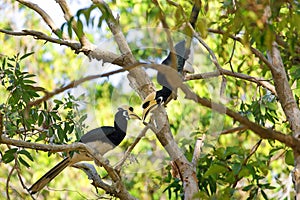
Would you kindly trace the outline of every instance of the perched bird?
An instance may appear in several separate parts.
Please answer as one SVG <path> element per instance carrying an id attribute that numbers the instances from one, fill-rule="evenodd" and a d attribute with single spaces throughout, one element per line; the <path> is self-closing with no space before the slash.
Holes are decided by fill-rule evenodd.
<path id="1" fill-rule="evenodd" d="M 88 132 L 82 136 L 79 142 L 81 142 L 87 145 L 98 153 L 103 155 L 114 148 L 120 144 L 125 137 L 127 128 L 127 123 L 129 119 L 139 119 L 141 118 L 132 111 L 134 111 L 132 107 L 124 106 L 125 107 L 120 107 L 115 115 L 114 120 L 114 126 L 103 126 L 92 130 Z M 83 152 L 75 153 L 72 157 L 68 156 L 45 174 L 36 182 L 30 187 L 29 192 L 33 194 L 41 190 L 45 186 L 61 172 L 68 166 L 83 161 L 91 161 L 93 160 L 87 153 Z"/>
<path id="2" fill-rule="evenodd" d="M 142 117 L 143 121 L 146 119 L 147 115 L 159 105 L 163 105 L 162 104 L 166 105 L 172 98 L 176 98 L 176 93 L 177 88 L 175 88 L 170 84 L 166 76 L 167 75 L 169 75 L 163 73 L 158 70 L 157 79 L 158 82 L 162 87 L 163 88 L 150 94 L 146 97 L 142 104 L 143 111 L 143 115 Z M 176 61 L 177 71 L 182 78 L 185 72 L 186 72 L 184 68 L 189 52 L 187 52 L 185 47 L 186 43 L 185 40 L 183 40 L 176 44 L 175 47 Z M 172 64 L 171 53 L 171 51 L 163 61 L 162 64 L 170 66 Z M 188 72 L 193 72 L 190 70 L 188 70 Z M 175 93 L 173 96 L 172 97 L 172 93 Z M 169 70 L 172 70 L 171 66 Z M 173 77 L 168 77 L 168 78 L 172 78 Z"/>
<path id="3" fill-rule="evenodd" d="M 172 98 L 176 99 L 176 92 L 177 88 L 172 86 L 169 82 L 165 75 L 167 75 L 158 71 L 157 80 L 159 84 L 163 86 L 162 89 L 152 93 L 148 95 L 145 99 L 142 104 L 143 110 L 143 114 L 142 118 L 144 122 L 149 113 L 153 110 L 160 105 L 166 105 Z M 185 64 L 188 59 L 192 58 L 192 52 L 190 53 L 191 48 L 191 43 L 193 35 L 192 30 L 186 39 L 186 40 L 181 41 L 175 45 L 176 62 L 177 68 L 178 73 L 183 77 L 185 72 L 194 73 L 193 68 L 190 66 Z M 195 0 L 190 17 L 189 22 L 194 30 L 196 25 L 197 19 L 200 11 L 201 5 L 201 0 Z M 171 53 L 169 53 L 166 59 L 161 63 L 169 66 L 172 64 Z M 168 77 L 170 81 L 173 77 Z"/>

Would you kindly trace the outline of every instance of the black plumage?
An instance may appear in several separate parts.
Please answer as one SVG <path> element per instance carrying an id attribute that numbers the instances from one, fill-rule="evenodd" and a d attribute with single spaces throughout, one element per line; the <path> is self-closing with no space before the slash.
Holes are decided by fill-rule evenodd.
<path id="1" fill-rule="evenodd" d="M 102 155 L 111 150 L 120 144 L 126 135 L 127 127 L 127 123 L 130 118 L 136 118 L 140 119 L 133 111 L 133 107 L 127 107 L 125 108 L 118 108 L 118 112 L 115 114 L 114 121 L 114 126 L 103 126 L 92 130 L 88 132 L 82 136 L 79 142 L 81 142 L 87 145 L 96 152 Z M 83 152 L 78 152 L 80 153 L 76 153 L 71 157 L 69 156 L 55 166 L 51 169 L 36 182 L 28 190 L 33 194 L 41 190 L 45 186 L 61 172 L 67 167 L 78 162 L 85 161 L 89 161 L 93 160 L 87 153 Z"/>
<path id="2" fill-rule="evenodd" d="M 165 68 L 164 70 L 158 70 L 157 79 L 158 82 L 163 88 L 155 92 L 150 93 L 144 100 L 142 104 L 143 110 L 143 114 L 142 119 L 145 120 L 148 114 L 158 106 L 162 104 L 166 105 L 172 98 L 176 100 L 176 96 L 178 84 L 173 85 L 169 82 L 177 83 L 178 79 L 171 79 L 174 77 L 170 77 L 169 73 L 163 73 L 160 71 L 166 72 Z M 184 71 L 184 66 L 187 59 L 189 57 L 191 44 L 193 35 L 192 31 L 188 34 L 186 40 L 183 40 L 176 44 L 174 48 L 175 48 L 176 59 L 175 62 L 178 74 L 183 77 L 185 72 L 193 72 L 193 70 L 187 70 L 187 67 Z M 201 1 L 195 1 L 189 21 L 192 27 L 195 28 L 195 27 L 201 6 Z M 162 64 L 169 66 L 173 65 L 172 64 L 172 57 L 170 52 L 167 57 L 163 60 Z M 174 69 L 170 67 L 170 71 Z"/>
<path id="3" fill-rule="evenodd" d="M 175 45 L 175 52 L 174 52 L 176 55 L 176 65 L 178 73 L 181 75 L 183 74 L 183 69 L 186 59 L 186 53 L 185 44 L 186 44 L 185 40 L 183 40 L 181 41 Z M 157 79 L 158 83 L 163 86 L 171 90 L 174 90 L 173 86 L 170 84 L 169 84 L 165 74 L 164 74 L 159 71 L 158 70 Z M 166 56 L 168 57 L 163 60 L 162 64 L 169 66 L 171 66 L 172 62 L 171 56 L 171 52 Z"/>

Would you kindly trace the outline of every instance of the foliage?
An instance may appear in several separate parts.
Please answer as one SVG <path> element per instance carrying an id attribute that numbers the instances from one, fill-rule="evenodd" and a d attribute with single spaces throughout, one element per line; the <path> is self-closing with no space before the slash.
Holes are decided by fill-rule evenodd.
<path id="1" fill-rule="evenodd" d="M 40 98 L 75 79 L 83 77 L 89 68 L 94 67 L 81 54 L 77 55 L 68 48 L 26 38 L 17 39 L 1 33 L 0 40 L 4 45 L 0 46 L 1 63 L 0 72 L 1 81 L 0 94 L 0 107 L 3 118 L 4 133 L 10 138 L 33 142 L 51 144 L 68 144 L 77 140 L 85 131 L 99 126 L 112 124 L 113 113 L 118 105 L 131 104 L 141 114 L 140 99 L 136 94 L 126 88 L 125 76 L 118 78 L 113 76 L 103 81 L 91 81 L 57 95 L 41 104 L 31 104 Z M 180 90 L 177 101 L 173 101 L 166 107 L 172 132 L 187 159 L 192 160 L 196 138 L 206 135 L 200 158 L 196 164 L 199 192 L 196 197 L 203 199 L 276 199 L 280 197 L 290 199 L 293 195 L 290 174 L 294 162 L 293 151 L 277 141 L 261 140 L 250 131 L 246 130 L 223 135 L 222 131 L 242 125 L 228 117 L 214 112 L 185 99 Z M 274 41 L 278 43 L 285 69 L 296 100 L 299 106 L 300 63 L 299 54 L 300 40 L 299 13 L 300 5 L 299 1 L 236 1 L 226 0 L 224 1 L 202 1 L 201 11 L 196 27 L 197 31 L 216 55 L 219 63 L 223 68 L 254 77 L 261 77 L 273 85 L 272 75 L 268 67 L 257 57 L 250 52 L 252 47 L 265 54 L 271 48 Z M 227 107 L 241 114 L 261 126 L 288 134 L 292 132 L 277 97 L 268 90 L 254 83 L 235 77 L 226 76 L 226 92 L 220 95 L 223 80 L 219 77 L 210 79 L 187 81 L 187 85 L 200 96 L 224 103 Z M 122 168 L 121 174 L 125 184 L 130 193 L 140 199 L 183 199 L 184 190 L 179 175 L 174 175 L 174 168 L 168 156 L 153 134 L 149 131 L 134 149 L 130 157 Z M 118 14 L 120 24 L 135 58 L 140 61 L 160 63 L 167 54 L 169 48 L 164 30 L 160 28 L 159 9 L 150 1 L 112 1 L 108 3 L 111 9 Z M 18 175 L 23 174 L 25 185 L 29 185 L 43 174 L 35 163 L 41 162 L 44 168 L 50 168 L 58 159 L 52 154 L 38 154 L 32 150 L 0 145 L 1 160 L 5 169 L 0 174 L 1 179 L 9 178 L 7 174 L 12 173 L 11 185 L 18 186 L 15 193 L 11 188 L 9 192 L 15 198 L 25 198 L 28 194 L 23 191 Z M 62 39 L 64 33 L 74 40 L 85 33 L 91 41 L 102 44 L 107 40 L 111 40 L 113 34 L 106 27 L 105 20 L 107 14 L 99 12 L 96 6 L 88 2 L 75 11 L 71 20 L 61 23 L 58 38 Z M 95 194 L 85 175 L 70 170 L 64 178 L 58 178 L 51 183 L 52 188 L 70 188 L 75 191 L 82 187 L 82 193 L 67 191 L 54 192 L 42 191 L 41 196 L 45 198 L 60 199 L 64 198 L 77 199 L 108 196 L 102 190 Z M 177 6 L 170 1 L 159 1 L 175 42 L 184 39 L 187 29 L 182 28 L 191 13 L 192 1 L 177 1 Z M 211 72 L 216 70 L 210 56 L 198 42 L 194 41 L 194 65 L 195 73 Z M 131 123 L 129 128 L 130 133 L 117 149 L 106 155 L 113 165 L 122 157 L 124 151 L 134 140 L 142 125 Z M 18 26 L 46 32 L 48 31 L 26 7 L 21 7 L 14 10 L 19 17 L 28 16 Z M 11 30 L 15 27 L 15 20 L 5 19 L 0 24 L 0 28 Z M 7 1 L 3 5 L 8 11 L 13 2 Z M 78 31 L 75 36 L 72 25 L 75 20 Z M 105 68 L 97 62 L 97 73 Z M 233 36 L 241 37 L 242 42 L 232 40 Z M 5 191 L 6 184 L 0 180 L 0 187 Z M 99 173 L 104 177 L 107 173 L 100 168 Z M 12 167 L 19 168 L 18 172 L 13 173 Z"/>

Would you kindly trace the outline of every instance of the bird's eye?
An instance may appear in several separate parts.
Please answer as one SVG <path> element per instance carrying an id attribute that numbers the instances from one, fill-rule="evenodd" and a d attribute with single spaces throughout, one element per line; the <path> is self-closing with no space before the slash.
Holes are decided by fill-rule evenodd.
<path id="1" fill-rule="evenodd" d="M 158 104 L 161 104 L 163 101 L 163 97 L 158 97 L 156 101 L 157 101 Z"/>
<path id="2" fill-rule="evenodd" d="M 149 106 L 150 102 L 151 101 L 146 101 L 148 102 L 145 102 L 142 106 L 143 109 L 147 108 Z"/>
<path id="3" fill-rule="evenodd" d="M 129 111 L 133 112 L 134 111 L 133 107 L 129 107 Z"/>

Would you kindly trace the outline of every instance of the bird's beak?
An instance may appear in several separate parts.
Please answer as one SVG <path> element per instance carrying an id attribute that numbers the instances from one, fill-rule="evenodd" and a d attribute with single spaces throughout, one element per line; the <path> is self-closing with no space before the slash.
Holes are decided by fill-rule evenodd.
<path id="1" fill-rule="evenodd" d="M 133 107 L 125 105 L 123 105 L 119 107 L 119 109 L 126 110 L 128 114 L 128 118 L 131 119 L 137 119 L 141 120 L 141 119 L 134 111 Z"/>
<path id="2" fill-rule="evenodd" d="M 129 111 L 129 118 L 132 119 L 136 119 L 141 120 L 141 118 L 135 113 L 131 111 Z"/>
<path id="3" fill-rule="evenodd" d="M 142 119 L 144 122 L 148 114 L 158 106 L 157 102 L 155 98 L 156 94 L 156 92 L 152 92 L 152 93 L 148 95 L 145 99 L 142 104 L 143 110 Z"/>

